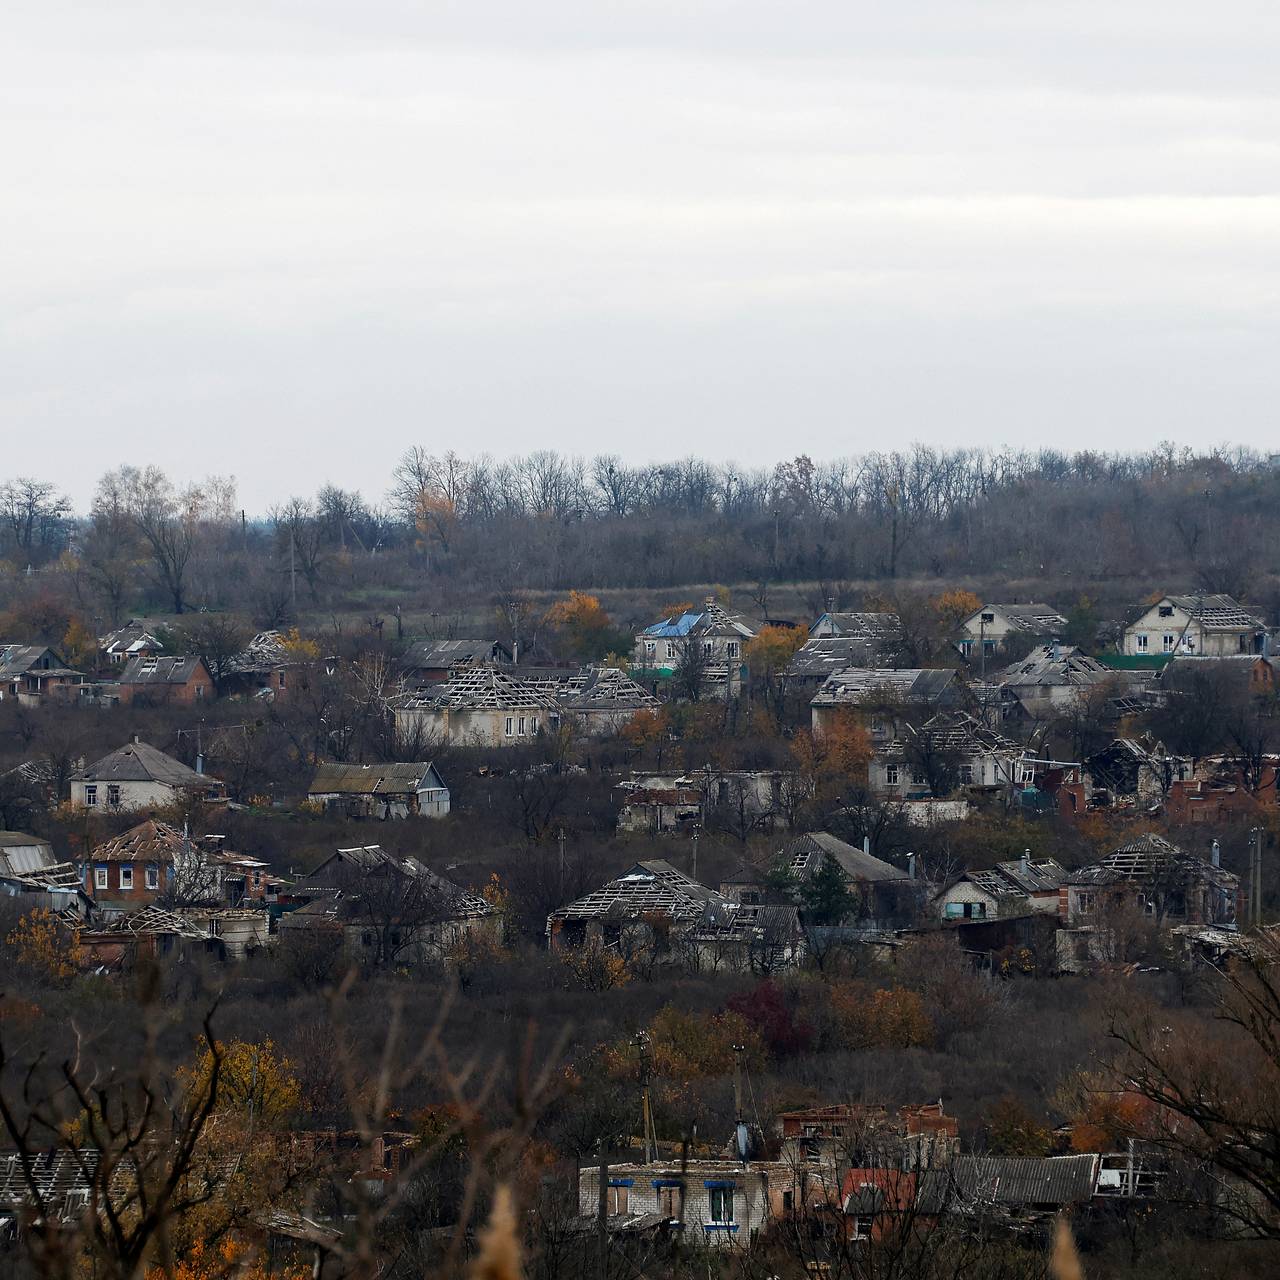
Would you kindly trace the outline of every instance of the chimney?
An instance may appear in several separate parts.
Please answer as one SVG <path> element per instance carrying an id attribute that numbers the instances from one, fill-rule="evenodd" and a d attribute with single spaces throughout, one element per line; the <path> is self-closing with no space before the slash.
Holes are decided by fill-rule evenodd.
<path id="1" fill-rule="evenodd" d="M 863 853 L 869 855 L 870 853 L 870 839 L 869 835 L 864 835 L 863 844 Z"/>
<path id="2" fill-rule="evenodd" d="M 204 765 L 204 758 L 202 754 L 198 752 L 195 762 L 195 772 L 199 775 L 203 775 Z"/>
<path id="3" fill-rule="evenodd" d="M 1214 867 L 1220 867 L 1220 845 L 1219 841 L 1215 839 L 1212 843 L 1211 848 L 1211 865 Z"/>
<path id="4" fill-rule="evenodd" d="M 916 854 L 910 851 L 907 856 L 907 869 L 909 878 L 913 880 L 916 878 Z"/>
<path id="5" fill-rule="evenodd" d="M 1020 861 L 1021 871 L 1023 875 L 1029 874 L 1031 865 L 1031 854 L 1029 849 L 1025 849 Z"/>

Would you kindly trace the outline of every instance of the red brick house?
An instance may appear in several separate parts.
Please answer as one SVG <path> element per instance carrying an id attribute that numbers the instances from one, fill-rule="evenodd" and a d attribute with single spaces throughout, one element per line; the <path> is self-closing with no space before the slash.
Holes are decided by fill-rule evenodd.
<path id="1" fill-rule="evenodd" d="M 145 702 L 156 704 L 194 705 L 212 699 L 215 695 L 213 680 L 202 658 L 196 655 L 162 656 L 148 654 L 130 659 L 119 678 L 119 699 L 121 703 Z"/>
<path id="2" fill-rule="evenodd" d="M 176 859 L 181 857 L 185 837 L 176 827 L 153 820 L 149 820 L 94 848 L 83 866 L 84 889 L 100 907 L 132 910 L 156 902 L 172 883 Z"/>

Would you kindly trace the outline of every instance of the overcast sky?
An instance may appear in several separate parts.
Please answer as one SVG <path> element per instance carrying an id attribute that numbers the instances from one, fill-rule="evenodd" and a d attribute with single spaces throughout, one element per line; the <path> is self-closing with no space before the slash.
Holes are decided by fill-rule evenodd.
<path id="1" fill-rule="evenodd" d="M 1277 284 L 1280 279 L 1280 7 L 1271 0 L 899 0 L 158 0 L 7 5 L 0 31 L 0 412 L 6 470 L 55 476 L 82 505 L 107 465 L 157 462 L 178 478 L 233 471 L 251 512 L 331 481 L 380 497 L 395 457 L 409 444 L 504 454 L 541 447 L 646 460 L 693 453 L 755 465 L 804 451 L 822 458 L 913 442 L 1145 448 L 1162 439 L 1278 448 Z"/>

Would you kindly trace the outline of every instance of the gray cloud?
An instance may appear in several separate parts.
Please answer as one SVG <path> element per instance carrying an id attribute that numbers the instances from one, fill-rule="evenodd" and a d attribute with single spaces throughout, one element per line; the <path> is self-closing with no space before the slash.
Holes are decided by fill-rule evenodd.
<path id="1" fill-rule="evenodd" d="M 895 6 L 841 3 L 455 3 L 59 4 L 54 0 L 11 18 L 0 58 L 0 158 L 6 178 L 0 209 L 0 411 L 12 430 L 60 444 L 55 471 L 82 502 L 99 470 L 118 461 L 157 461 L 178 476 L 233 470 L 251 508 L 331 480 L 380 493 L 394 455 L 413 442 L 504 453 L 537 446 L 615 450 L 637 459 L 695 451 L 755 464 L 804 449 L 821 456 L 912 441 L 1142 447 L 1161 439 L 1270 445 L 1280 225 L 1280 102 L 1273 87 L 1279 15 L 1265 4 L 932 2 Z"/>

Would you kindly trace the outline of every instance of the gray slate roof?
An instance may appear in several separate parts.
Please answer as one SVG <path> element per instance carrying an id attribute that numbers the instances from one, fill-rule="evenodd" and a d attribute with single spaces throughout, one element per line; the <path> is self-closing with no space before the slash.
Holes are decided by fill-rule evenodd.
<path id="1" fill-rule="evenodd" d="M 945 1209 L 962 1210 L 991 1206 L 1059 1208 L 1091 1199 L 1096 1189 L 1099 1158 L 1096 1154 L 1039 1158 L 1029 1157 L 1007 1158 L 983 1156 L 955 1156 L 944 1169 L 927 1172 L 922 1180 L 918 1208 L 924 1212 L 935 1213 Z"/>
<path id="2" fill-rule="evenodd" d="M 904 871 L 828 833 L 816 832 L 800 836 L 787 843 L 779 853 L 793 875 L 805 877 L 813 875 L 828 855 L 834 858 L 849 879 L 871 882 L 903 881 L 909 878 Z"/>
<path id="3" fill-rule="evenodd" d="M 810 705 L 819 707 L 856 704 L 874 701 L 883 696 L 906 703 L 923 704 L 935 703 L 959 687 L 957 672 L 951 669 L 850 668 L 830 676 L 814 696 Z"/>
<path id="4" fill-rule="evenodd" d="M 308 789 L 309 794 L 350 794 L 413 795 L 419 790 L 444 784 L 430 762 L 413 763 L 350 764 L 338 763 L 320 763 Z"/>
<path id="5" fill-rule="evenodd" d="M 118 678 L 118 683 L 134 685 L 184 685 L 202 665 L 202 659 L 197 655 L 155 657 L 137 656 L 129 660 Z"/>
<path id="6" fill-rule="evenodd" d="M 445 670 L 456 664 L 466 665 L 494 660 L 495 651 L 508 661 L 510 655 L 496 638 L 456 638 L 452 639 L 429 639 L 414 643 L 405 654 L 401 664 L 408 670 Z"/>
<path id="7" fill-rule="evenodd" d="M 216 780 L 206 775 L 199 774 L 184 764 L 147 743 L 138 741 L 125 745 L 72 775 L 76 781 L 103 782 L 143 782 L 152 781 L 175 787 L 197 787 L 215 784 Z"/>

